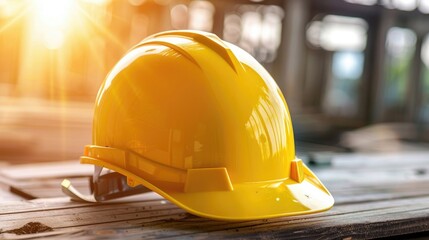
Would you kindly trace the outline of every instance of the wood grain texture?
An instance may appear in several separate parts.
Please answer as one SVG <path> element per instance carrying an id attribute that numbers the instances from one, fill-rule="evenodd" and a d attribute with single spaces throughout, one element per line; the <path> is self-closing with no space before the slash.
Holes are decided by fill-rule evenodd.
<path id="1" fill-rule="evenodd" d="M 396 236 L 413 233 L 429 232 L 429 173 L 429 153 L 427 159 L 423 155 L 402 165 L 396 160 L 379 160 L 391 164 L 385 169 L 382 164 L 375 162 L 359 165 L 359 160 L 350 160 L 351 157 L 337 158 L 335 164 L 327 167 L 314 169 L 316 173 L 331 191 L 336 200 L 335 206 L 329 211 L 316 214 L 253 221 L 231 222 L 215 221 L 191 215 L 154 193 L 143 194 L 100 204 L 92 204 L 73 202 L 57 192 L 49 198 L 41 198 L 29 201 L 13 202 L 0 202 L 0 227 L 3 232 L 20 227 L 30 221 L 37 221 L 52 227 L 55 231 L 21 236 L 5 233 L 0 233 L 0 238 L 13 239 L 22 239 L 38 237 L 53 239 L 119 239 L 158 239 L 162 238 L 203 239 L 221 239 L 228 238 L 247 239 L 251 238 L 266 239 L 363 239 Z M 29 193 L 39 188 L 46 192 L 58 190 L 54 178 L 39 179 L 34 177 L 28 180 L 22 178 L 20 188 Z M 80 179 L 81 187 L 85 187 L 85 179 Z M 62 175 L 58 171 L 56 177 Z M 375 158 L 370 161 L 379 161 Z"/>
<path id="2" fill-rule="evenodd" d="M 232 222 L 213 221 L 188 214 L 174 205 L 153 194 L 149 194 L 138 200 L 99 204 L 83 204 L 70 202 L 67 198 L 61 198 L 49 201 L 28 202 L 24 204 L 6 204 L 0 207 L 0 220 L 4 231 L 18 227 L 29 221 L 39 221 L 55 229 L 52 234 L 59 230 L 71 233 L 80 232 L 82 239 L 90 236 L 99 238 L 101 233 L 113 236 L 120 236 L 134 238 L 140 236 L 147 238 L 168 238 L 175 237 L 198 238 L 245 238 L 252 237 L 269 238 L 306 239 L 313 238 L 332 239 L 352 237 L 354 239 L 362 239 L 397 235 L 416 232 L 429 231 L 429 196 L 416 198 L 409 198 L 386 201 L 340 205 L 327 212 L 316 214 L 254 221 Z"/>

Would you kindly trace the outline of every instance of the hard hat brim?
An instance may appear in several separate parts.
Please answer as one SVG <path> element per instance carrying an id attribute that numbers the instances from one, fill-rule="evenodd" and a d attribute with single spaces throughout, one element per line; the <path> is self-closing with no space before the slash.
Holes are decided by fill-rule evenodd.
<path id="1" fill-rule="evenodd" d="M 162 195 L 177 205 L 194 214 L 204 217 L 220 220 L 227 220 L 234 221 L 262 219 L 286 216 L 306 214 L 320 212 L 330 209 L 334 205 L 334 200 L 331 195 L 311 171 L 306 171 L 306 175 L 303 181 L 298 183 L 290 179 L 266 182 L 234 184 L 234 191 L 217 191 L 190 193 L 176 192 L 166 192 L 165 194 L 170 196 Z"/>
<path id="2" fill-rule="evenodd" d="M 313 172 L 304 165 L 304 178 L 301 182 L 297 182 L 291 179 L 284 179 L 272 181 L 256 182 L 249 182 L 237 184 L 233 184 L 233 190 L 229 191 L 215 191 L 185 192 L 170 188 L 160 188 L 127 170 L 110 162 L 92 157 L 84 156 L 81 159 L 81 163 L 97 165 L 113 170 L 133 179 L 136 185 L 142 184 L 188 212 L 199 216 L 218 220 L 237 221 L 263 219 L 277 217 L 306 214 L 320 212 L 330 209 L 334 205 L 334 200 L 332 196 Z"/>

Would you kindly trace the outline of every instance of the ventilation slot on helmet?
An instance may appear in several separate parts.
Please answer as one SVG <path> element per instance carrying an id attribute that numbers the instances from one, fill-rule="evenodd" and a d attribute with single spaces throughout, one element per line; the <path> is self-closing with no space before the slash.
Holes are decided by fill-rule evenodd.
<path id="1" fill-rule="evenodd" d="M 184 30 L 180 31 L 169 31 L 156 34 L 148 38 L 166 37 L 168 36 L 175 37 L 180 36 L 190 38 L 198 42 L 207 46 L 214 51 L 225 60 L 232 69 L 236 72 L 243 68 L 241 64 L 235 56 L 231 50 L 220 38 L 213 34 L 204 32 L 194 31 L 189 31 Z M 168 46 L 176 50 L 179 46 L 170 43 Z M 190 57 L 188 53 L 184 54 L 188 59 Z M 184 51 L 181 48 L 179 51 L 183 54 Z M 166 45 L 164 41 L 161 44 Z M 145 42 L 148 43 L 147 39 Z M 194 58 L 192 61 L 195 62 Z M 136 47 L 140 45 L 139 43 Z"/>

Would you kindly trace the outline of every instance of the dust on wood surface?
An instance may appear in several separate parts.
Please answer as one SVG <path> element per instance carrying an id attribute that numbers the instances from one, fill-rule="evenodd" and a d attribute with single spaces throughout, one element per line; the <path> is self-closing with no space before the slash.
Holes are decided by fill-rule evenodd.
<path id="1" fill-rule="evenodd" d="M 2 233 L 13 233 L 17 235 L 31 234 L 38 233 L 53 231 L 53 228 L 50 227 L 42 223 L 38 222 L 28 222 L 23 226 L 19 228 L 14 229 L 5 231 Z"/>

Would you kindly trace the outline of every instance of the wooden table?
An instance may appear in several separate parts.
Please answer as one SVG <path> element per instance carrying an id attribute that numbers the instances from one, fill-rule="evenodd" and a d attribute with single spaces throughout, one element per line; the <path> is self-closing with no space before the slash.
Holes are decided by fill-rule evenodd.
<path id="1" fill-rule="evenodd" d="M 318 158 L 311 167 L 335 197 L 336 205 L 329 211 L 316 214 L 254 221 L 232 222 L 215 221 L 190 215 L 153 192 L 100 204 L 75 203 L 62 195 L 59 185 L 63 177 L 72 177 L 74 183 L 83 190 L 87 189 L 88 177 L 92 169 L 87 166 L 79 165 L 77 161 L 9 166 L 0 166 L 0 226 L 1 230 L 0 239 L 23 239 L 39 237 L 53 239 L 94 239 L 177 238 L 207 238 L 211 239 L 230 238 L 246 239 L 250 238 L 271 239 L 363 239 L 395 236 L 399 239 L 429 236 L 429 152 L 412 152 L 408 153 L 374 154 L 333 154 L 319 166 Z M 17 235 L 9 231 L 20 228 L 30 222 L 39 222 L 52 228 L 53 231 L 30 234 Z"/>

